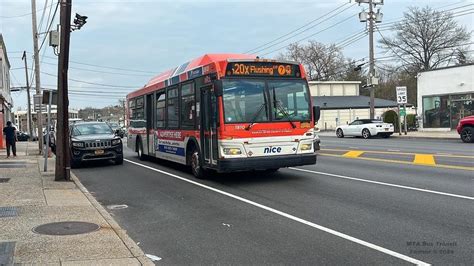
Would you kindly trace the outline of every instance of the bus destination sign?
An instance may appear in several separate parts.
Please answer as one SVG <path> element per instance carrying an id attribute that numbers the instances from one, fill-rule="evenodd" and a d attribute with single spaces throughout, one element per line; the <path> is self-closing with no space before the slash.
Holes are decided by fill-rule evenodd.
<path id="1" fill-rule="evenodd" d="M 231 62 L 227 64 L 226 75 L 229 76 L 260 76 L 283 77 L 300 77 L 299 69 L 298 65 L 282 63 L 272 62 Z"/>

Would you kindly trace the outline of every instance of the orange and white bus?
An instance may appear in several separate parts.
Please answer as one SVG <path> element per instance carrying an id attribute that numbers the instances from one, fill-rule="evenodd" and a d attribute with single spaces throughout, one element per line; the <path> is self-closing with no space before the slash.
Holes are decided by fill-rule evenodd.
<path id="1" fill-rule="evenodd" d="M 128 139 L 128 147 L 137 152 L 140 159 L 144 159 L 148 156 L 164 159 L 190 166 L 193 174 L 197 177 L 203 177 L 207 170 L 226 172 L 256 170 L 275 171 L 283 167 L 316 164 L 316 156 L 313 143 L 315 137 L 314 126 L 315 120 L 319 119 L 319 109 L 311 107 L 311 98 L 303 65 L 294 62 L 259 59 L 252 55 L 236 54 L 207 54 L 163 73 L 150 80 L 144 87 L 127 95 Z"/>

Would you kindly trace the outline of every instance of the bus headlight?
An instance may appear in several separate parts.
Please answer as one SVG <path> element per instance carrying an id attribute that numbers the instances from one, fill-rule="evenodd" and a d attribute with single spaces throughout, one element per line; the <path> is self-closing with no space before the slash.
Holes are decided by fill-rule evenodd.
<path id="1" fill-rule="evenodd" d="M 301 144 L 300 146 L 300 150 L 304 151 L 309 150 L 311 150 L 312 146 L 312 144 Z"/>
<path id="2" fill-rule="evenodd" d="M 238 155 L 242 154 L 241 150 L 238 148 L 223 148 L 223 151 L 225 155 Z"/>

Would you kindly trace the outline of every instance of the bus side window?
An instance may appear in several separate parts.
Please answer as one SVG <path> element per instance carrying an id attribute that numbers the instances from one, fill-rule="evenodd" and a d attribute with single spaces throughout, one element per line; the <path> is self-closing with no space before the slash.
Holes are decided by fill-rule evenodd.
<path id="1" fill-rule="evenodd" d="M 167 127 L 172 128 L 177 128 L 179 125 L 179 106 L 178 89 L 179 88 L 176 87 L 168 89 L 167 94 Z"/>
<path id="2" fill-rule="evenodd" d="M 165 112 L 166 98 L 166 94 L 164 90 L 161 92 L 157 93 L 156 98 L 157 98 L 156 103 L 156 127 L 159 128 L 164 128 L 165 126 Z"/>
<path id="3" fill-rule="evenodd" d="M 187 129 L 194 129 L 195 127 L 195 118 L 196 114 L 195 103 L 195 94 L 194 85 L 193 83 L 190 83 L 182 85 L 181 90 L 181 124 L 182 128 Z"/>

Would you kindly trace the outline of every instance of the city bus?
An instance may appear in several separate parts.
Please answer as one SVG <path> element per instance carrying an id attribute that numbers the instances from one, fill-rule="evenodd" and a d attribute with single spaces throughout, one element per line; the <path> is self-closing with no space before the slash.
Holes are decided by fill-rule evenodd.
<path id="1" fill-rule="evenodd" d="M 127 146 L 136 152 L 141 160 L 152 157 L 168 160 L 189 166 L 194 176 L 202 179 L 208 171 L 213 170 L 219 173 L 228 172 L 257 170 L 273 172 L 283 167 L 307 165 L 316 163 L 316 155 L 313 143 L 315 136 L 314 125 L 320 114 L 319 108 L 312 106 L 310 93 L 303 66 L 295 62 L 277 60 L 265 60 L 251 55 L 239 54 L 207 54 L 153 77 L 144 87 L 128 94 L 126 104 L 128 129 Z"/>

